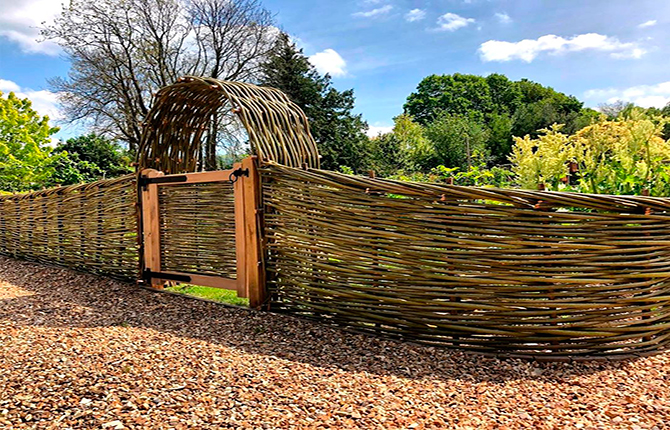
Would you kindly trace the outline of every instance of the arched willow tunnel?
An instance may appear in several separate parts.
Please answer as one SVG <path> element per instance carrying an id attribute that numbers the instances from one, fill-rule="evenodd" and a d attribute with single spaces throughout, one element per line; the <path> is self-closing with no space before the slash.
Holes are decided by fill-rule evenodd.
<path id="1" fill-rule="evenodd" d="M 592 195 L 554 192 L 495 189 L 406 182 L 355 176 L 319 170 L 319 155 L 305 115 L 279 91 L 245 84 L 189 77 L 159 91 L 144 126 L 137 176 L 0 198 L 0 253 L 128 279 L 197 279 L 255 297 L 251 302 L 265 309 L 299 315 L 359 331 L 486 354 L 547 360 L 620 359 L 656 353 L 670 343 L 670 199 L 657 197 Z M 246 129 L 254 156 L 228 171 L 194 173 L 204 134 L 213 113 L 228 103 Z"/>

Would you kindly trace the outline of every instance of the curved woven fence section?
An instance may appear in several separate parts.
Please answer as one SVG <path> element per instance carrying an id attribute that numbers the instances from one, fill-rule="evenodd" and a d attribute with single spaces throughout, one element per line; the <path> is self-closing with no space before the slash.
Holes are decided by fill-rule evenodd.
<path id="1" fill-rule="evenodd" d="M 138 160 L 139 168 L 153 168 L 169 174 L 195 171 L 202 140 L 213 116 L 224 104 L 231 103 L 233 111 L 239 118 L 247 131 L 253 153 L 261 159 L 295 167 L 305 166 L 319 167 L 319 156 L 316 144 L 309 130 L 308 121 L 301 109 L 279 90 L 242 83 L 195 77 L 184 77 L 177 83 L 163 88 L 156 94 L 153 106 L 144 121 Z"/>
<path id="2" fill-rule="evenodd" d="M 294 169 L 277 165 L 267 165 L 262 169 L 268 254 L 267 267 L 273 309 L 325 320 L 361 331 L 490 354 L 529 358 L 560 359 L 595 357 L 622 358 L 654 352 L 670 343 L 670 199 L 491 189 L 400 182 L 344 175 L 326 171 Z"/>
<path id="3" fill-rule="evenodd" d="M 136 279 L 138 272 L 138 259 L 136 201 L 136 182 L 134 174 L 116 179 L 99 181 L 87 184 L 56 188 L 30 193 L 5 196 L 0 196 L 0 253 L 9 256 L 60 265 L 84 271 L 130 280 Z"/>

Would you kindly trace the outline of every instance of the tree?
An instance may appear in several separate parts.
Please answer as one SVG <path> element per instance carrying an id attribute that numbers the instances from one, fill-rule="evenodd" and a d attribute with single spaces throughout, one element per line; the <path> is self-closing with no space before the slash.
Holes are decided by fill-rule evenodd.
<path id="1" fill-rule="evenodd" d="M 493 74 L 486 77 L 471 75 L 456 74 L 452 75 L 432 75 L 425 78 L 417 85 L 417 90 L 409 95 L 403 109 L 422 125 L 428 126 L 443 113 L 468 117 L 483 125 L 488 132 L 486 147 L 493 161 L 497 163 L 503 163 L 510 151 L 513 136 L 537 135 L 537 130 L 546 128 L 556 123 L 565 125 L 564 131 L 573 132 L 590 123 L 597 113 L 590 109 L 582 109 L 582 102 L 575 98 L 528 80 L 512 81 L 503 75 Z"/>
<path id="2" fill-rule="evenodd" d="M 464 116 L 444 113 L 426 127 L 426 135 L 434 147 L 435 159 L 435 166 L 440 165 L 447 167 L 470 168 L 473 164 L 473 159 L 485 155 L 485 143 L 488 137 L 488 133 L 484 126 L 475 119 Z"/>
<path id="3" fill-rule="evenodd" d="M 322 168 L 336 170 L 341 166 L 347 166 L 356 171 L 363 171 L 369 164 L 369 141 L 365 133 L 367 126 L 360 116 L 353 114 L 354 100 L 353 90 L 339 91 L 333 88 L 329 74 L 321 76 L 286 34 L 282 33 L 278 38 L 271 57 L 262 66 L 261 83 L 281 90 L 305 112 L 310 124 L 310 129 L 317 143 L 322 158 L 321 162 Z"/>
<path id="4" fill-rule="evenodd" d="M 492 112 L 494 108 L 490 88 L 486 80 L 480 76 L 459 74 L 450 75 L 432 75 L 425 78 L 419 83 L 416 92 L 409 94 L 403 110 L 422 125 L 426 125 L 435 120 L 440 113 L 444 112 L 449 114 L 466 115 L 473 111 L 481 115 Z"/>
<path id="5" fill-rule="evenodd" d="M 226 80 L 251 81 L 272 47 L 276 33 L 271 14 L 255 0 L 99 0 L 92 2 L 85 0 L 71 0 L 53 24 L 41 30 L 43 36 L 59 43 L 71 63 L 71 69 L 67 78 L 57 78 L 50 81 L 52 90 L 57 91 L 65 113 L 72 120 L 88 120 L 94 130 L 103 135 L 127 142 L 131 151 L 135 152 L 141 137 L 141 123 L 148 111 L 152 95 L 158 88 L 171 84 L 184 75 L 206 76 Z M 205 152 L 207 165 L 212 168 L 216 163 L 215 151 L 216 139 L 220 128 L 218 114 L 214 114 Z"/>
<path id="6" fill-rule="evenodd" d="M 48 145 L 51 140 L 51 136 L 59 130 L 55 127 L 48 125 L 49 117 L 41 116 L 32 109 L 32 105 L 29 99 L 20 99 L 11 91 L 5 99 L 0 92 L 0 190 L 14 192 L 24 191 L 40 188 L 53 172 L 53 168 L 50 157 L 51 149 Z"/>
<path id="7" fill-rule="evenodd" d="M 131 172 L 130 163 L 131 156 L 118 144 L 102 136 L 90 134 L 69 139 L 56 147 L 54 152 L 58 153 L 65 152 L 68 156 L 67 160 L 62 160 L 57 170 L 58 172 L 54 181 L 63 185 L 81 182 L 89 182 L 104 178 L 112 178 Z"/>
<path id="8" fill-rule="evenodd" d="M 613 120 L 617 119 L 622 112 L 631 108 L 635 105 L 630 102 L 625 102 L 621 100 L 617 100 L 611 103 L 603 103 L 598 105 L 598 110 L 605 115 L 609 120 Z"/>

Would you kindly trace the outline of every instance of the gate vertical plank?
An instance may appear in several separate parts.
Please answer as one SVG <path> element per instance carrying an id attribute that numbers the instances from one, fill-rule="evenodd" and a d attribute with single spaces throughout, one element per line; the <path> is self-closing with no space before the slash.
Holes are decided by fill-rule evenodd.
<path id="1" fill-rule="evenodd" d="M 142 226 L 144 246 L 143 252 L 144 260 L 144 269 L 148 269 L 155 272 L 161 272 L 160 251 L 160 226 L 159 217 L 158 186 L 155 184 L 148 184 L 142 191 Z M 152 169 L 147 169 L 141 172 L 143 177 L 151 178 L 163 176 L 163 173 Z M 157 279 L 152 279 L 152 287 L 160 287 L 163 283 Z"/>
<path id="2" fill-rule="evenodd" d="M 238 297 L 244 298 L 248 297 L 246 277 L 247 267 L 245 241 L 245 224 L 244 185 L 243 176 L 234 183 L 235 244 L 236 254 L 236 267 L 237 293 Z M 235 163 L 233 167 L 236 170 L 242 168 L 242 163 Z"/>
<path id="3" fill-rule="evenodd" d="M 243 182 L 244 192 L 244 211 L 246 275 L 245 281 L 247 285 L 247 291 L 250 307 L 255 308 L 262 306 L 266 298 L 264 262 L 262 257 L 261 232 L 261 212 L 259 211 L 261 198 L 261 188 L 260 177 L 256 163 L 256 157 L 246 157 L 242 162 L 242 169 L 249 169 L 249 177 L 241 176 Z"/>

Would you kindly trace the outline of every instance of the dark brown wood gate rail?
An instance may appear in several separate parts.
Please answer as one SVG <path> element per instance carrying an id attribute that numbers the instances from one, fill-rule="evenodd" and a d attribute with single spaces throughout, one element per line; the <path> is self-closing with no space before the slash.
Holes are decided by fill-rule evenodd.
<path id="1" fill-rule="evenodd" d="M 259 210 L 261 197 L 260 180 L 255 157 L 248 157 L 229 170 L 167 175 L 152 169 L 142 170 L 138 185 L 141 199 L 142 263 L 142 281 L 153 287 L 161 288 L 167 280 L 236 291 L 239 297 L 249 298 L 250 307 L 260 307 L 266 299 L 264 268 L 261 247 L 261 236 L 262 210 Z M 223 217 L 233 217 L 235 226 L 235 257 L 236 279 L 191 271 L 185 272 L 165 270 L 161 261 L 161 239 L 165 233 L 161 220 L 159 188 L 191 184 L 205 184 L 217 182 L 233 182 L 234 213 L 230 214 L 222 213 L 217 215 Z M 193 255 L 194 263 L 197 267 L 197 255 Z M 208 246 L 222 246 L 219 244 L 208 244 Z"/>

